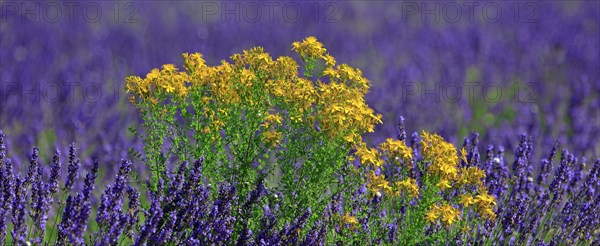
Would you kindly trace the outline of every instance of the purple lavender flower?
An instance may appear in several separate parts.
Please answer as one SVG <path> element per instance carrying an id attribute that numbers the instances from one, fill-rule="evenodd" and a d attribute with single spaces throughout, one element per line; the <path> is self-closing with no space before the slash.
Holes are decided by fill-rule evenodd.
<path id="1" fill-rule="evenodd" d="M 92 205 L 91 202 L 92 193 L 94 189 L 95 179 L 96 181 L 99 165 L 98 160 L 94 160 L 93 163 L 92 168 L 86 176 L 84 180 L 84 186 L 83 190 L 81 194 L 81 207 L 79 212 L 73 220 L 73 227 L 72 231 L 73 237 L 73 241 L 77 244 L 84 244 L 84 235 L 88 225 L 88 220 L 91 210 Z"/>
<path id="2" fill-rule="evenodd" d="M 237 204 L 236 198 L 237 190 L 236 185 L 226 184 L 219 184 L 219 194 L 218 198 L 214 202 L 213 207 L 208 217 L 213 218 L 211 233 L 211 237 L 207 238 L 212 242 L 225 242 L 229 240 L 233 231 L 233 227 L 236 220 L 231 213 L 232 205 Z"/>
<path id="3" fill-rule="evenodd" d="M 57 245 L 64 245 L 69 244 L 76 243 L 74 232 L 76 220 L 81 210 L 82 194 L 75 195 L 77 196 L 69 195 L 67 198 L 65 207 L 62 216 L 61 221 L 58 226 L 58 235 L 56 241 Z"/>
<path id="4" fill-rule="evenodd" d="M 281 241 L 283 244 L 294 245 L 298 243 L 300 234 L 299 231 L 304 228 L 305 224 L 311 213 L 312 212 L 310 208 L 309 208 L 305 210 L 305 211 L 301 216 L 297 218 L 291 226 L 285 230 L 285 232 L 281 234 L 282 238 Z"/>
<path id="5" fill-rule="evenodd" d="M 574 160 L 574 158 L 565 148 L 561 153 L 561 161 L 559 166 L 555 173 L 554 178 L 550 185 L 549 190 L 552 195 L 552 199 L 550 205 L 550 209 L 554 209 L 554 208 L 562 199 L 563 194 L 564 190 L 564 183 L 566 182 L 568 169 L 571 164 Z"/>
<path id="6" fill-rule="evenodd" d="M 128 221 L 127 216 L 122 214 L 123 198 L 126 181 L 131 170 L 132 163 L 128 160 L 122 160 L 114 182 L 112 186 L 109 185 L 105 190 L 101 197 L 101 203 L 98 209 L 96 220 L 100 229 L 95 235 L 95 239 L 99 239 L 102 244 L 111 244 L 116 243 L 126 226 Z"/>
<path id="7" fill-rule="evenodd" d="M 325 236 L 327 228 L 320 219 L 313 226 L 308 233 L 307 233 L 305 238 L 300 245 L 306 246 L 315 245 L 324 245 L 325 243 Z"/>
<path id="8" fill-rule="evenodd" d="M 50 191 L 47 184 L 42 181 L 39 177 L 33 185 L 32 192 L 32 200 L 30 210 L 30 215 L 32 219 L 33 223 L 33 231 L 32 233 L 34 237 L 31 240 L 32 243 L 37 244 L 41 244 L 43 240 L 45 233 L 46 225 L 48 218 L 48 213 L 50 209 Z M 33 197 L 33 193 L 37 193 L 37 195 Z"/>
<path id="9" fill-rule="evenodd" d="M 468 166 L 478 166 L 480 162 L 480 156 L 478 148 L 479 140 L 479 133 L 474 131 L 471 135 L 470 144 L 470 148 L 467 150 L 469 151 L 467 157 L 468 162 Z"/>
<path id="10" fill-rule="evenodd" d="M 7 221 L 6 217 L 10 212 L 12 208 L 11 204 L 12 184 L 13 177 L 12 176 L 12 168 L 9 159 L 5 163 L 6 151 L 6 147 L 4 143 L 4 139 L 5 135 L 0 128 L 0 244 L 5 244 L 6 236 L 6 231 Z"/>
<path id="11" fill-rule="evenodd" d="M 60 150 L 56 149 L 50 165 L 51 170 L 50 173 L 49 181 L 48 181 L 50 193 L 50 197 L 51 197 L 58 191 L 60 176 L 61 163 L 60 160 Z"/>
<path id="12" fill-rule="evenodd" d="M 27 191 L 26 180 L 22 179 L 18 174 L 15 180 L 14 191 L 14 195 L 12 215 L 12 222 L 13 226 L 12 235 L 13 240 L 19 244 L 25 244 L 26 240 L 27 225 L 26 223 L 27 195 Z"/>
<path id="13" fill-rule="evenodd" d="M 388 242 L 393 244 L 396 238 L 396 236 L 398 228 L 398 220 L 395 220 L 395 221 L 389 224 L 388 227 L 388 239 L 387 237 Z"/>
<path id="14" fill-rule="evenodd" d="M 5 244 L 6 238 L 6 230 L 7 222 L 6 217 L 8 213 L 9 212 L 2 207 L 0 207 L 0 244 Z M 0 202 L 3 203 L 3 198 L 4 197 L 0 198 Z"/>
<path id="15" fill-rule="evenodd" d="M 63 190 L 67 192 L 70 192 L 76 179 L 78 178 L 78 170 L 80 165 L 80 161 L 77 157 L 75 144 L 73 142 L 69 147 L 69 158 L 68 173 Z"/>
<path id="16" fill-rule="evenodd" d="M 144 212 L 146 218 L 144 223 L 139 234 L 135 241 L 135 245 L 145 245 L 149 237 L 156 233 L 159 221 L 162 219 L 163 213 L 161 206 L 163 199 L 162 195 L 164 187 L 164 182 L 160 177 L 157 183 L 157 191 L 152 193 L 151 201 L 151 205 L 149 210 Z M 148 187 L 150 187 L 150 181 L 147 182 Z"/>
<path id="17" fill-rule="evenodd" d="M 268 245 L 268 243 L 275 233 L 276 219 L 275 215 L 272 212 L 268 204 L 263 205 L 263 212 L 262 216 L 260 220 L 260 226 L 261 230 L 257 234 L 255 240 L 259 245 Z"/>
<path id="18" fill-rule="evenodd" d="M 3 186 L 2 192 L 4 204 L 3 203 L 3 208 L 8 211 L 12 210 L 12 202 L 14 198 L 14 192 L 13 194 L 14 186 L 14 179 L 15 179 L 12 168 L 12 161 L 10 158 L 6 158 L 4 162 L 3 178 L 2 183 L 2 188 Z"/>
<path id="19" fill-rule="evenodd" d="M 30 161 L 30 165 L 27 172 L 25 179 L 26 184 L 29 185 L 33 183 L 36 180 L 39 167 L 38 159 L 39 157 L 39 148 L 35 147 L 34 147 L 32 151 L 32 155 Z"/>
<path id="20" fill-rule="evenodd" d="M 188 165 L 188 161 L 183 161 L 180 165 L 178 170 L 175 176 L 170 183 L 167 192 L 174 195 L 166 197 L 166 203 L 172 203 L 176 200 L 178 199 L 177 194 L 180 194 L 182 187 L 183 187 L 186 174 Z"/>
<path id="21" fill-rule="evenodd" d="M 128 210 L 126 214 L 125 231 L 128 237 L 132 238 L 133 236 L 133 231 L 134 227 L 137 223 L 140 204 L 139 198 L 140 194 L 138 191 L 133 188 L 129 186 L 128 186 L 127 190 L 128 200 L 129 200 L 128 205 Z"/>
<path id="22" fill-rule="evenodd" d="M 2 130 L 0 128 L 0 170 L 4 169 L 3 168 L 3 161 L 6 156 L 6 147 L 4 141 L 5 136 Z"/>
<path id="23" fill-rule="evenodd" d="M 172 238 L 174 231 L 174 227 L 177 220 L 177 211 L 173 211 L 169 213 L 168 218 L 166 223 L 162 225 L 161 229 L 159 231 L 152 239 L 153 242 L 157 242 L 160 244 L 165 244 L 168 242 L 172 242 Z"/>
<path id="24" fill-rule="evenodd" d="M 398 120 L 398 128 L 397 139 L 401 141 L 406 141 L 406 134 L 404 122 L 404 117 L 402 116 L 400 116 Z"/>

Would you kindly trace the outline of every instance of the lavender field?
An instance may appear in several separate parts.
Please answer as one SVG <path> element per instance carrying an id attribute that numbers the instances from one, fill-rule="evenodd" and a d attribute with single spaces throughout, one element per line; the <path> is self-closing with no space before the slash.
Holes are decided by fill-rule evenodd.
<path id="1" fill-rule="evenodd" d="M 600 245 L 600 122 L 600 1 L 312 1 L 260 2 L 240 1 L 103 1 L 57 2 L 0 0 L 0 245 Z"/>

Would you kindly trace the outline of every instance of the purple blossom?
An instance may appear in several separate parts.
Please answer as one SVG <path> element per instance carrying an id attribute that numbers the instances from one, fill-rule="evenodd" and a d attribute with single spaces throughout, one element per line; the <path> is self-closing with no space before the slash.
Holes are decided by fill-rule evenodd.
<path id="1" fill-rule="evenodd" d="M 78 178 L 78 170 L 80 165 L 80 161 L 77 157 L 76 148 L 74 143 L 72 143 L 69 147 L 69 159 L 68 172 L 67 176 L 63 190 L 67 192 L 70 192 L 76 179 Z"/>
<path id="2" fill-rule="evenodd" d="M 61 163 L 60 160 L 60 150 L 56 149 L 50 165 L 51 170 L 50 171 L 50 175 L 48 183 L 49 184 L 50 196 L 52 196 L 58 191 L 60 176 Z"/>
<path id="3" fill-rule="evenodd" d="M 13 228 L 11 236 L 12 236 L 13 240 L 21 244 L 25 244 L 26 240 L 26 236 L 27 228 L 26 219 L 27 199 L 26 201 L 27 193 L 27 188 L 26 181 L 18 174 L 15 179 L 13 204 L 12 207 L 12 220 Z"/>
<path id="4" fill-rule="evenodd" d="M 146 245 L 146 241 L 155 233 L 156 233 L 159 221 L 162 219 L 163 213 L 161 206 L 163 199 L 162 195 L 164 187 L 164 181 L 160 177 L 157 183 L 157 191 L 152 193 L 151 204 L 149 211 L 144 211 L 145 217 L 145 222 L 140 231 L 134 245 Z M 147 186 L 150 187 L 150 182 L 148 182 Z"/>
<path id="5" fill-rule="evenodd" d="M 111 244 L 116 243 L 130 220 L 122 213 L 123 199 L 125 190 L 125 186 L 132 164 L 129 160 L 122 160 L 117 174 L 114 183 L 106 188 L 101 197 L 101 201 L 98 210 L 96 220 L 100 228 L 95 236 L 95 240 L 100 240 L 100 244 Z"/>
<path id="6" fill-rule="evenodd" d="M 129 237 L 133 237 L 133 229 L 136 224 L 137 224 L 138 220 L 138 216 L 140 204 L 140 199 L 139 201 L 140 194 L 138 191 L 133 188 L 129 186 L 127 189 L 128 201 L 129 199 L 128 206 L 128 211 L 126 215 L 127 219 L 126 220 L 126 227 L 125 231 Z"/>
<path id="7" fill-rule="evenodd" d="M 402 116 L 400 116 L 398 120 L 397 131 L 398 131 L 397 135 L 397 139 L 401 141 L 406 141 L 406 134 L 404 122 L 404 117 Z"/>
<path id="8" fill-rule="evenodd" d="M 38 161 L 39 155 L 39 148 L 35 147 L 34 147 L 32 151 L 32 155 L 30 161 L 30 165 L 27 171 L 27 173 L 25 179 L 26 184 L 29 185 L 33 183 L 39 178 L 37 175 L 39 171 L 39 165 Z M 33 192 L 33 194 L 37 193 L 38 192 Z"/>
<path id="9" fill-rule="evenodd" d="M 96 180 L 99 167 L 99 164 L 97 160 L 94 160 L 92 167 L 90 171 L 86 176 L 84 180 L 84 186 L 83 190 L 81 194 L 81 208 L 78 214 L 75 215 L 72 233 L 76 244 L 84 244 L 84 235 L 88 225 L 88 220 L 91 210 L 92 206 L 91 201 L 92 193 L 94 189 L 94 185 Z"/>

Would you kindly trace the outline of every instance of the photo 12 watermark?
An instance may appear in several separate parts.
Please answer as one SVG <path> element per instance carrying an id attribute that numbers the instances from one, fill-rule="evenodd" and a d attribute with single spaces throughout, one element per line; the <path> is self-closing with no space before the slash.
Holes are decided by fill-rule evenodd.
<path id="1" fill-rule="evenodd" d="M 268 23 L 291 23 L 311 21 L 315 23 L 337 23 L 341 21 L 342 15 L 342 9 L 337 1 L 316 1 L 312 2 L 292 1 L 201 1 L 199 10 L 197 14 L 202 16 L 202 22 L 216 21 L 238 23 L 242 22 L 247 23 L 255 23 L 259 22 Z"/>
<path id="2" fill-rule="evenodd" d="M 518 103 L 539 103 L 539 90 L 535 83 L 514 83 L 510 84 L 489 82 L 463 82 L 459 83 L 449 82 L 444 83 L 400 82 L 401 93 L 399 95 L 404 102 L 413 101 L 424 103 L 455 103 L 461 101 L 495 103 L 502 101 L 508 101 Z M 123 85 L 119 83 L 75 82 L 66 83 L 62 82 L 47 82 L 43 83 L 37 82 L 28 83 L 8 82 L 0 82 L 0 102 L 4 103 L 13 100 L 18 100 L 19 103 L 26 104 L 49 103 L 91 103 L 111 101 L 116 102 L 127 99 L 126 94 L 123 89 Z"/>
<path id="3" fill-rule="evenodd" d="M 450 23 L 467 22 L 472 23 L 478 21 L 482 21 L 488 23 L 495 23 L 507 17 L 515 23 L 535 23 L 539 22 L 538 16 L 539 14 L 539 2 L 529 1 L 463 1 L 459 2 L 451 1 L 411 1 L 401 1 L 401 14 L 403 22 L 415 21 L 440 23 L 441 22 Z"/>
<path id="4" fill-rule="evenodd" d="M 122 84 L 116 83 L 77 82 L 43 82 L 22 83 L 16 82 L 0 82 L 0 102 L 4 103 L 15 100 L 21 104 L 31 104 L 36 105 L 42 103 L 63 103 L 76 104 L 87 103 L 110 102 L 118 102 L 125 99 L 123 93 Z"/>
<path id="5" fill-rule="evenodd" d="M 88 23 L 96 23 L 108 21 L 116 23 L 137 23 L 141 20 L 139 14 L 140 10 L 138 6 L 135 2 L 112 1 L 2 1 L 0 4 L 0 21 L 4 23 L 10 20 L 16 21 L 22 23 L 32 22 L 61 23 L 73 23 L 82 21 Z"/>
<path id="6" fill-rule="evenodd" d="M 508 101 L 516 103 L 535 103 L 539 102 L 539 90 L 535 83 L 514 83 L 510 84 L 490 82 L 466 82 L 456 83 L 452 82 L 438 83 L 427 83 L 401 82 L 401 92 L 402 102 L 413 101 L 424 103 L 438 103 L 442 102 L 449 103 L 455 103 L 461 101 L 475 102 L 496 103 L 503 101 Z"/>

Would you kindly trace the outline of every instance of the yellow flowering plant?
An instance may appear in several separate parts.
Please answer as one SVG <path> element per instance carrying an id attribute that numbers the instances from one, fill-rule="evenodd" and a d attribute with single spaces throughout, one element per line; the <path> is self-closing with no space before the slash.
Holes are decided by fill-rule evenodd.
<path id="1" fill-rule="evenodd" d="M 366 103 L 364 97 L 368 91 L 370 82 L 363 76 L 361 71 L 346 64 L 336 65 L 335 59 L 315 37 L 309 37 L 302 41 L 293 43 L 292 50 L 298 53 L 304 63 L 304 75 L 299 74 L 299 65 L 293 58 L 286 56 L 273 58 L 259 46 L 231 56 L 228 61 L 223 60 L 219 65 L 209 66 L 200 53 L 183 54 L 184 70 L 168 63 L 160 69 L 154 69 L 144 77 L 131 76 L 126 79 L 126 89 L 131 96 L 130 100 L 141 112 L 144 120 L 143 131 L 137 132 L 144 140 L 144 157 L 151 169 L 154 183 L 159 178 L 166 178 L 167 171 L 166 163 L 201 158 L 205 158 L 204 173 L 210 183 L 229 182 L 237 184 L 239 193 L 244 197 L 257 179 L 266 180 L 266 184 L 283 195 L 284 205 L 281 210 L 291 218 L 297 212 L 309 207 L 316 211 L 322 211 L 330 196 L 359 182 L 357 172 L 348 172 L 352 167 L 350 161 L 354 157 L 347 155 L 353 146 L 361 141 L 360 136 L 366 132 L 372 132 L 375 124 L 381 123 L 381 116 L 376 114 Z M 324 63 L 325 70 L 315 73 L 316 63 Z M 346 176 L 344 187 L 337 182 L 340 175 Z"/>
<path id="2" fill-rule="evenodd" d="M 213 186 L 221 181 L 236 184 L 241 197 L 246 197 L 255 182 L 263 182 L 273 192 L 270 198 L 280 200 L 279 217 L 282 223 L 290 222 L 299 212 L 310 208 L 314 211 L 325 211 L 334 197 L 346 197 L 339 215 L 333 215 L 347 243 L 369 240 L 370 235 L 379 234 L 386 230 L 384 225 L 402 221 L 399 241 L 409 244 L 434 243 L 443 237 L 454 236 L 465 228 L 475 228 L 478 223 L 495 219 L 495 198 L 487 193 L 482 182 L 486 175 L 481 169 L 467 165 L 467 154 L 465 149 L 458 150 L 439 135 L 422 132 L 419 160 L 414 146 L 409 147 L 403 140 L 387 139 L 376 147 L 369 147 L 361 138 L 364 133 L 373 132 L 375 124 L 381 124 L 381 116 L 367 105 L 364 98 L 369 89 L 370 83 L 359 70 L 346 64 L 337 65 L 335 59 L 315 37 L 309 37 L 302 41 L 293 43 L 292 50 L 298 53 L 304 64 L 304 74 L 299 74 L 299 65 L 293 58 L 285 56 L 273 58 L 259 46 L 234 55 L 215 66 L 208 66 L 200 53 L 183 54 L 184 70 L 168 63 L 159 69 L 153 69 L 144 77 L 132 76 L 127 78 L 127 90 L 131 95 L 131 102 L 140 109 L 144 120 L 144 131 L 139 133 L 144 139 L 144 158 L 152 171 L 154 182 L 159 178 L 168 178 L 166 163 L 205 157 L 203 172 Z M 357 209 L 360 203 L 355 197 L 357 188 L 363 184 L 367 210 Z M 381 220 L 372 219 L 376 213 L 389 213 Z M 315 222 L 320 213 L 313 213 L 311 221 Z M 256 225 L 257 219 L 243 218 Z"/>
<path id="3" fill-rule="evenodd" d="M 358 142 L 353 146 L 365 180 L 368 198 L 366 203 L 361 205 L 370 207 L 365 213 L 356 212 L 356 218 L 365 220 L 365 228 L 374 233 L 357 233 L 349 243 L 371 240 L 370 234 L 379 235 L 389 229 L 383 225 L 394 225 L 402 229 L 397 236 L 398 242 L 408 245 L 440 243 L 461 235 L 467 228 L 475 228 L 486 221 L 495 219 L 495 198 L 488 194 L 483 183 L 485 172 L 477 167 L 467 165 L 466 150 L 457 150 L 454 145 L 444 140 L 441 136 L 423 131 L 421 135 L 420 150 L 420 159 L 417 159 L 414 147 L 409 147 L 403 140 L 387 139 L 375 148 L 367 147 L 366 143 Z M 368 220 L 376 213 L 385 213 L 384 221 Z M 348 209 L 356 210 L 356 205 L 348 204 Z M 362 231 L 353 227 L 350 233 Z"/>

